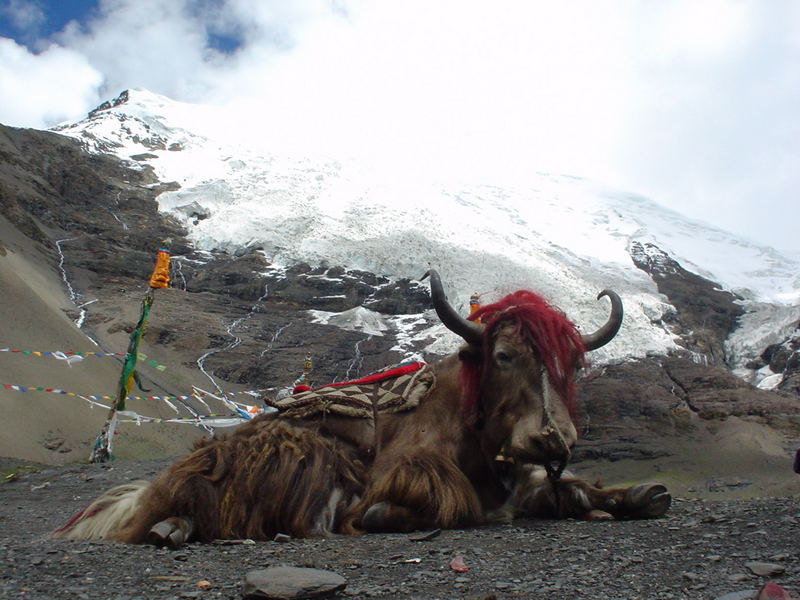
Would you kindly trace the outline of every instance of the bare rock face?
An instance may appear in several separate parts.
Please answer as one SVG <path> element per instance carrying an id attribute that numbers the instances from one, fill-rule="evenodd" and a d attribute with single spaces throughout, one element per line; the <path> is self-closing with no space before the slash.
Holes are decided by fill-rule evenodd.
<path id="1" fill-rule="evenodd" d="M 578 422 L 581 438 L 573 455 L 574 460 L 585 465 L 593 461 L 647 461 L 685 452 L 688 447 L 676 446 L 673 440 L 699 440 L 707 438 L 721 423 L 738 420 L 754 429 L 763 428 L 773 432 L 782 440 L 786 453 L 800 443 L 800 398 L 792 394 L 781 394 L 757 389 L 725 369 L 698 364 L 685 356 L 655 357 L 605 367 L 589 373 L 578 382 L 580 409 Z M 754 449 L 748 447 L 740 450 L 746 454 Z"/>
<path id="2" fill-rule="evenodd" d="M 783 342 L 768 346 L 762 353 L 759 360 L 753 362 L 747 366 L 753 369 L 761 369 L 769 366 L 769 372 L 780 376 L 780 381 L 774 389 L 780 390 L 791 394 L 800 395 L 800 322 L 797 328 Z"/>
<path id="3" fill-rule="evenodd" d="M 631 422 L 642 420 L 648 427 L 662 431 L 678 432 L 691 424 L 690 414 L 706 420 L 733 417 L 758 417 L 780 421 L 780 415 L 800 413 L 800 398 L 788 395 L 780 395 L 755 388 L 724 369 L 704 366 L 683 357 L 660 357 L 609 366 L 590 374 L 581 380 L 579 386 L 584 420 L 597 427 L 619 423 L 621 419 Z"/>
<path id="4" fill-rule="evenodd" d="M 132 170 L 115 158 L 84 153 L 77 142 L 53 133 L 2 127 L 0 131 L 0 211 L 25 234 L 49 248 L 53 247 L 56 239 L 69 239 L 70 251 L 69 263 L 76 268 L 85 269 L 101 275 L 137 276 L 151 268 L 153 248 L 158 248 L 167 240 L 172 240 L 173 252 L 180 253 L 190 250 L 183 228 L 169 218 L 158 215 L 155 197 L 170 186 L 158 186 L 150 170 Z"/>
<path id="5" fill-rule="evenodd" d="M 244 248 L 231 255 L 225 252 L 214 252 L 210 258 L 200 259 L 200 263 L 182 262 L 179 285 L 194 292 L 207 292 L 227 295 L 246 301 L 255 301 L 268 298 L 272 303 L 306 309 L 341 312 L 362 306 L 376 312 L 389 315 L 420 313 L 429 308 L 430 301 L 426 286 L 405 279 L 392 282 L 387 278 L 363 271 L 324 266 L 312 267 L 305 263 L 299 263 L 284 270 L 274 269 L 259 247 Z"/>
<path id="6" fill-rule="evenodd" d="M 681 336 L 682 343 L 689 351 L 701 356 L 710 364 L 717 366 L 725 366 L 724 341 L 736 327 L 738 318 L 745 312 L 736 301 L 742 299 L 733 294 L 719 289 L 717 284 L 688 271 L 654 244 L 633 241 L 630 248 L 631 257 L 638 268 L 650 274 L 660 293 L 664 294 L 677 311 L 664 319 L 666 325 Z"/>

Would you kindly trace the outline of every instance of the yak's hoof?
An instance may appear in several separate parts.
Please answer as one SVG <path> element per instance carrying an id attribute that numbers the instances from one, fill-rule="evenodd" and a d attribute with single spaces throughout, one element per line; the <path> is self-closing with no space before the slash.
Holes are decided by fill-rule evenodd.
<path id="1" fill-rule="evenodd" d="M 369 532 L 407 532 L 440 527 L 437 523 L 429 519 L 421 518 L 413 511 L 407 507 L 386 501 L 382 501 L 371 505 L 365 512 L 361 519 L 361 528 Z"/>
<path id="2" fill-rule="evenodd" d="M 663 484 L 657 483 L 645 483 L 634 486 L 627 491 L 623 500 L 623 506 L 625 510 L 625 516 L 631 518 L 652 518 L 659 517 L 665 514 L 670 507 L 672 498 L 667 489 Z"/>
<path id="3" fill-rule="evenodd" d="M 592 509 L 584 514 L 582 518 L 586 521 L 607 521 L 614 520 L 614 516 L 610 513 L 599 509 Z"/>
<path id="4" fill-rule="evenodd" d="M 151 528 L 147 535 L 146 542 L 159 547 L 163 546 L 167 546 L 172 549 L 178 549 L 187 541 L 192 529 L 190 522 L 188 520 L 180 518 L 170 518 L 158 523 Z"/>
<path id="5" fill-rule="evenodd" d="M 502 523 L 509 524 L 515 519 L 515 512 L 513 508 L 506 504 L 499 508 L 488 512 L 486 515 L 486 521 L 489 523 Z"/>
<path id="6" fill-rule="evenodd" d="M 391 506 L 389 502 L 384 501 L 371 505 L 361 518 L 361 528 L 370 532 L 379 532 L 384 531 L 386 518 L 387 513 Z"/>

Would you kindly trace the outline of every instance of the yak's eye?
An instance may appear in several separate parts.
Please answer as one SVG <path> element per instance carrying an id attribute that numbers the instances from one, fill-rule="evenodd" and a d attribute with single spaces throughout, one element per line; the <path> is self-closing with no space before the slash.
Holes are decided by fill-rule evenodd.
<path id="1" fill-rule="evenodd" d="M 496 350 L 494 356 L 496 363 L 500 366 L 507 366 L 511 364 L 516 354 L 510 351 L 500 350 Z"/>

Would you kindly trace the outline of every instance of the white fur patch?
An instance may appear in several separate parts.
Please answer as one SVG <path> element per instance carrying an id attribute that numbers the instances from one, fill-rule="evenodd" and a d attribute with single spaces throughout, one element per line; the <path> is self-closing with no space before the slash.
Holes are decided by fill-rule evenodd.
<path id="1" fill-rule="evenodd" d="M 109 490 L 91 503 L 70 523 L 54 533 L 52 537 L 63 539 L 109 539 L 134 516 L 139 507 L 141 497 L 151 483 L 144 480 L 118 486 Z"/>
<path id="2" fill-rule="evenodd" d="M 530 469 L 528 477 L 528 481 L 533 484 L 542 484 L 546 482 L 548 477 L 546 469 L 540 465 L 530 465 Z"/>
<path id="3" fill-rule="evenodd" d="M 332 535 L 336 520 L 338 506 L 343 496 L 343 491 L 339 488 L 334 488 L 331 493 L 325 506 L 316 517 L 312 531 L 313 535 L 327 536 Z"/>
<path id="4" fill-rule="evenodd" d="M 575 485 L 571 487 L 570 491 L 573 502 L 583 509 L 587 511 L 591 510 L 592 506 L 586 493 L 581 487 Z"/>

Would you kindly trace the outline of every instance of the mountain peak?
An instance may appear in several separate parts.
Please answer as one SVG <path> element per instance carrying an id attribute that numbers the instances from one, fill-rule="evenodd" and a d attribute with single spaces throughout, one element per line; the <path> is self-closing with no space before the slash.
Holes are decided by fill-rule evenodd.
<path id="1" fill-rule="evenodd" d="M 208 141 L 197 133 L 202 123 L 214 121 L 209 116 L 209 108 L 175 101 L 145 89 L 131 88 L 122 91 L 118 96 L 101 104 L 88 113 L 87 117 L 77 122 L 60 124 L 50 130 L 80 139 L 86 149 L 91 152 L 113 154 L 126 160 L 139 161 L 143 158 L 150 160 L 159 158 L 154 152 L 161 150 L 182 150 L 186 145 L 203 145 Z M 164 173 L 158 173 L 163 179 Z"/>
<path id="2" fill-rule="evenodd" d="M 102 103 L 88 113 L 87 120 L 109 112 L 120 112 L 141 118 L 154 117 L 162 117 L 168 114 L 173 118 L 182 116 L 192 112 L 192 108 L 198 106 L 176 101 L 143 88 L 130 88 L 122 91 L 117 97 Z"/>
<path id="3" fill-rule="evenodd" d="M 104 102 L 89 112 L 87 117 L 91 118 L 102 112 L 107 111 L 120 105 L 128 102 L 130 94 L 129 90 L 124 90 L 115 98 Z"/>

